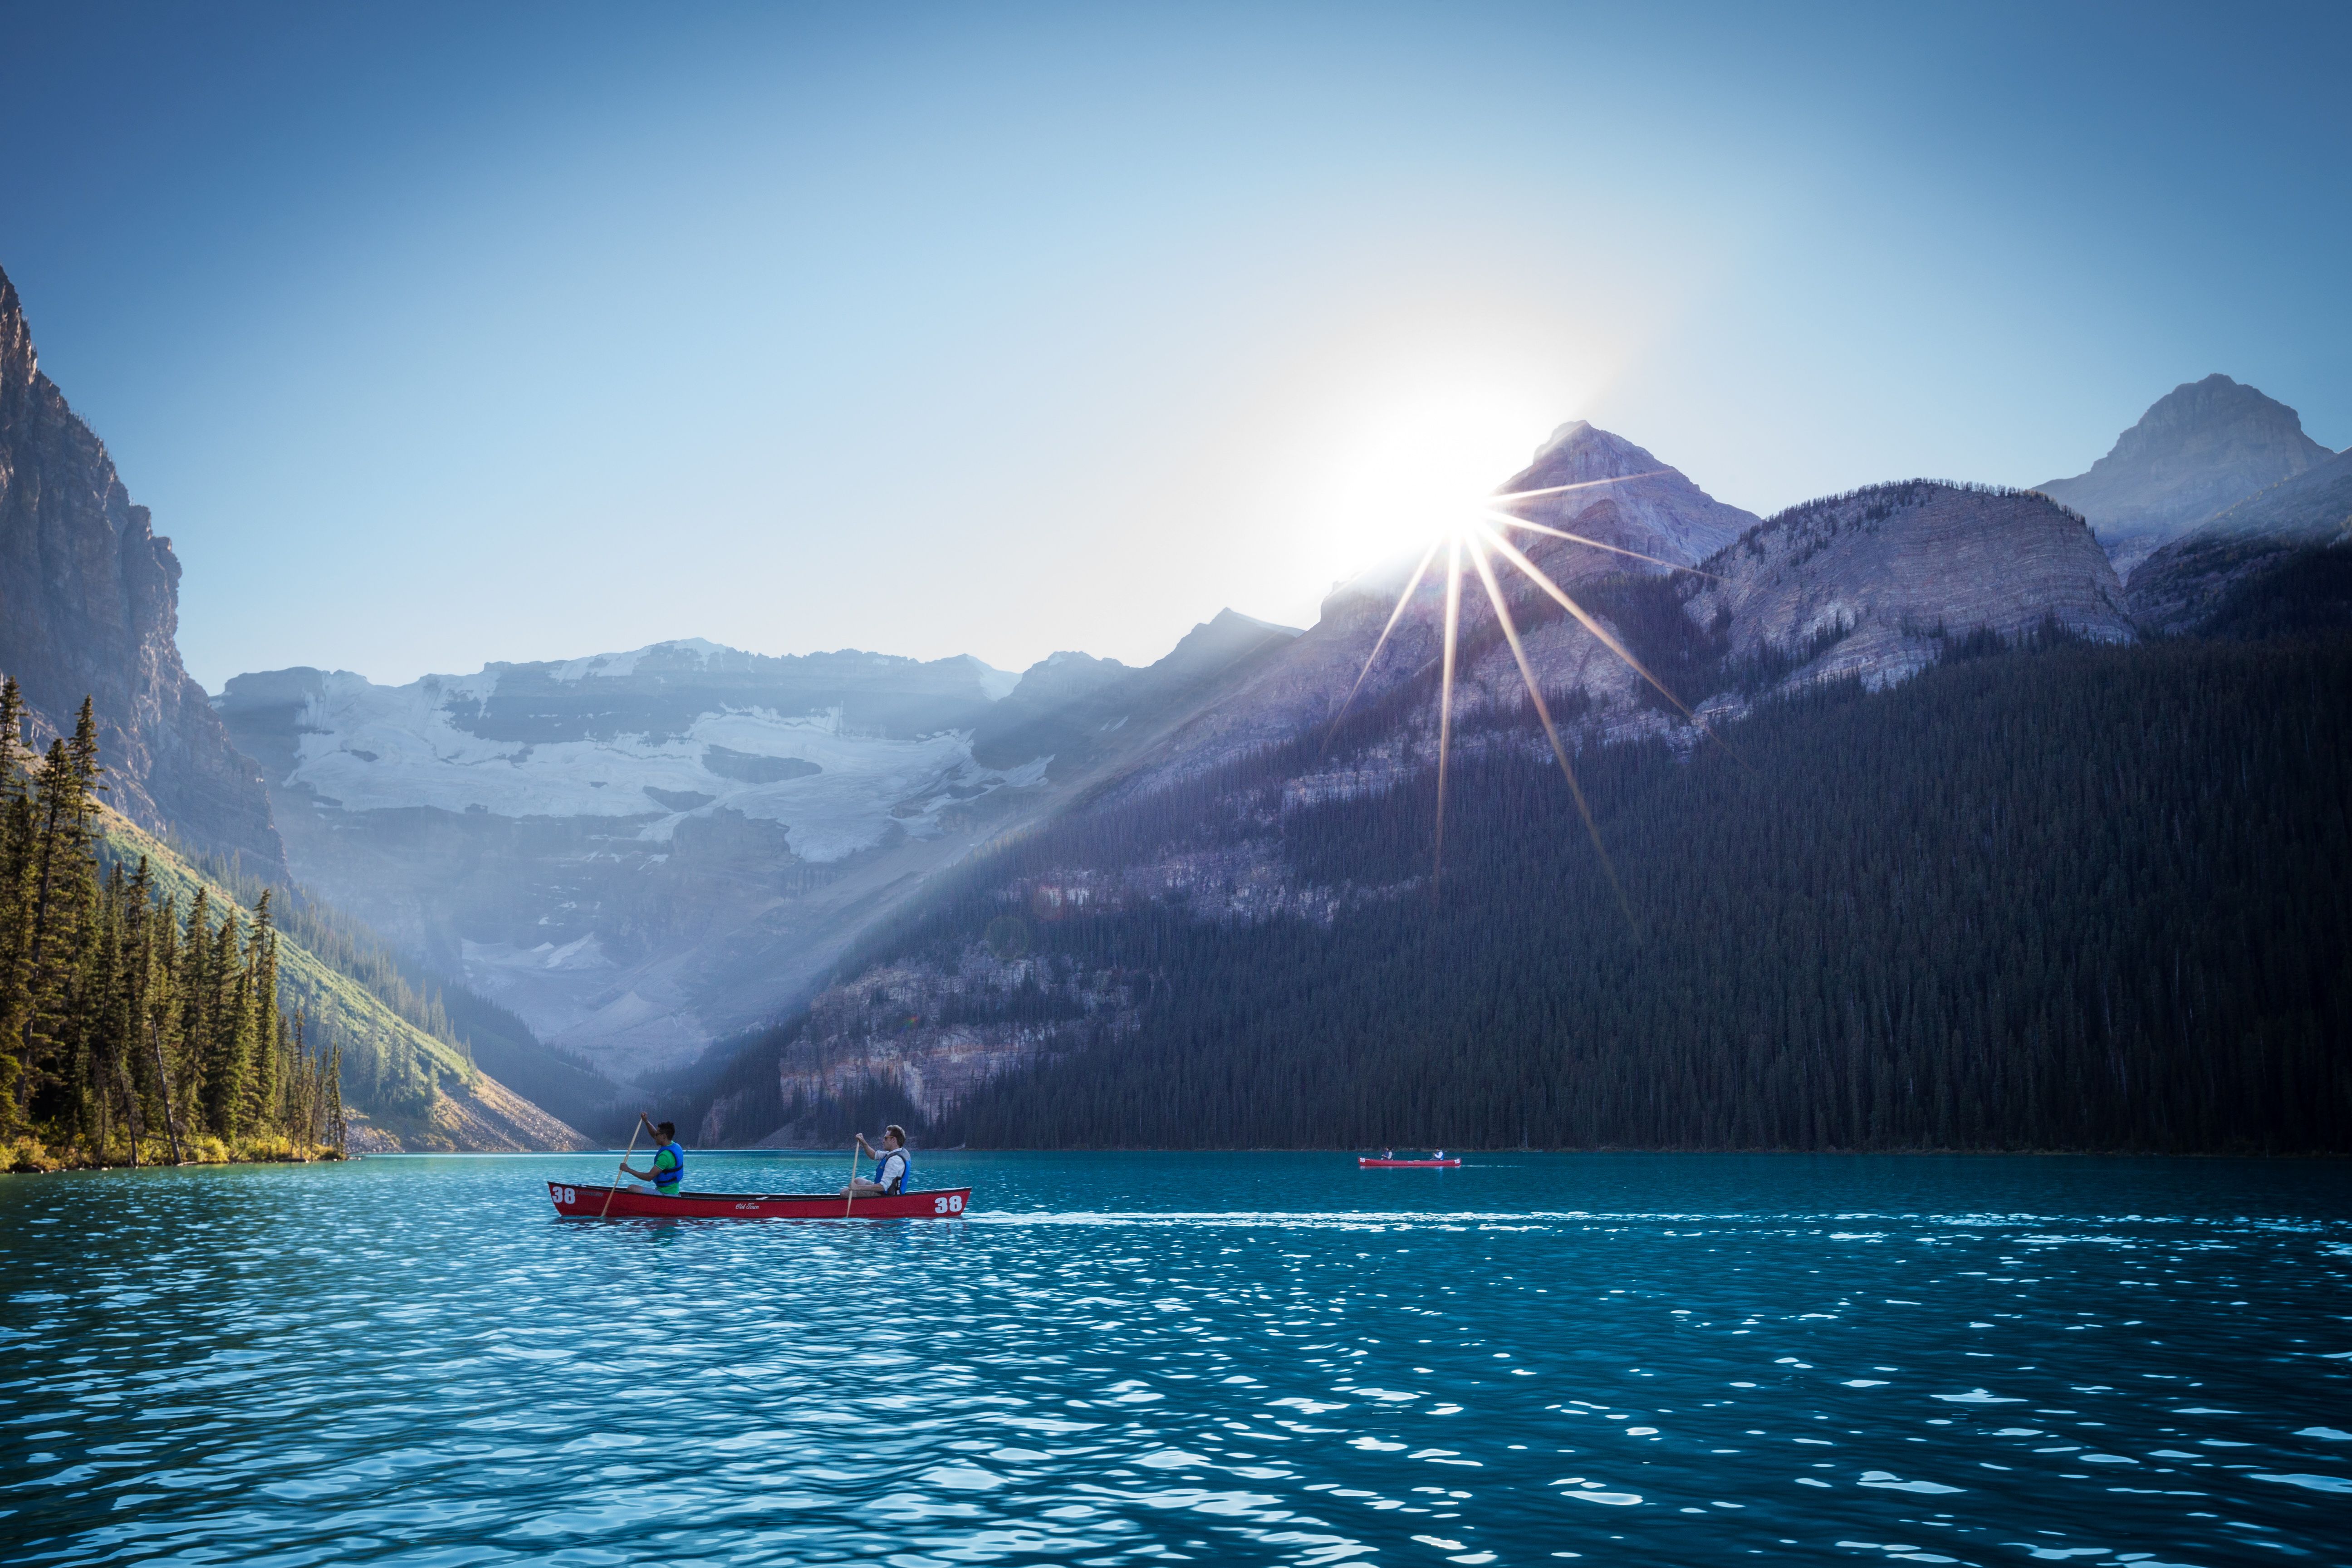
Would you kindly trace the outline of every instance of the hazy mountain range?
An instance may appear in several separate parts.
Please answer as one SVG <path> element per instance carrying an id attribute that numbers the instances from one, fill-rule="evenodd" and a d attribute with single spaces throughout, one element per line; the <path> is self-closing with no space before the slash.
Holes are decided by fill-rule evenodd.
<path id="1" fill-rule="evenodd" d="M 1147 668 L 1063 652 L 1015 676 L 967 658 L 925 662 L 857 651 L 771 658 L 694 639 L 380 687 L 353 673 L 298 668 L 238 676 L 205 704 L 173 647 L 177 569 L 97 443 L 37 368 L 15 294 L 0 278 L 0 657 L 50 726 L 95 694 L 123 809 L 145 827 L 303 884 L 422 966 L 508 1009 L 540 1037 L 503 1048 L 582 1122 L 630 1080 L 696 1086 L 700 1142 L 754 1142 L 874 1093 L 938 1120 L 991 1082 L 1118 1043 L 1154 1016 L 1153 982 L 1118 965 L 1042 973 L 1022 937 L 977 930 L 917 955 L 889 943 L 970 890 L 963 870 L 1051 826 L 1122 843 L 1021 883 L 1038 919 L 1136 900 L 1171 901 L 1207 922 L 1329 921 L 1395 896 L 1410 877 L 1306 875 L 1280 838 L 1287 815 L 1417 789 L 1434 765 L 1443 592 L 1424 580 L 1370 663 L 1411 563 L 1342 585 L 1304 632 L 1221 612 Z M 1685 754 L 1774 700 L 1851 680 L 1885 689 L 1969 647 L 2042 637 L 2120 647 L 2216 624 L 2255 588 L 2345 540 L 2352 520 L 2352 460 L 2309 441 L 2292 410 L 2219 375 L 2168 394 L 2086 473 L 2029 491 L 1904 480 L 1758 518 L 1723 503 L 1642 447 L 1580 421 L 1562 426 L 1502 489 L 1549 492 L 1512 504 L 1522 518 L 1653 558 L 1648 562 L 1531 531 L 1518 536 L 1530 562 L 1589 608 L 1674 692 L 1667 700 L 1526 579 L 1507 573 L 1507 601 L 1548 704 L 1578 757 L 1643 741 Z M 1475 579 L 1466 589 L 1455 716 L 1464 759 L 1548 758 L 1514 654 Z M 1188 825 L 1152 842 L 1118 836 L 1144 821 Z M 2324 593 L 2305 611 L 2323 623 L 2341 608 Z M 1342 744 L 1326 736 L 1353 696 Z"/>
<path id="2" fill-rule="evenodd" d="M 710 1044 L 800 1001 L 864 924 L 896 908 L 980 840 L 1028 822 L 1149 738 L 1202 680 L 1291 634 L 1226 612 L 1148 669 L 1061 654 L 1018 679 L 966 658 L 927 663 L 855 651 L 775 659 L 691 641 L 561 663 L 509 665 L 384 689 L 350 673 L 296 668 L 234 678 L 215 704 L 239 745 L 264 763 L 294 875 L 392 938 L 524 1017 L 545 1038 L 620 1079 L 681 1067 Z"/>

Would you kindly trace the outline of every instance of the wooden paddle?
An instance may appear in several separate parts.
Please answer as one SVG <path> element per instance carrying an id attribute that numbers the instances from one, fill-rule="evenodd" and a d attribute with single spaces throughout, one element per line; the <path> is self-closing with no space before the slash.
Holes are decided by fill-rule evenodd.
<path id="1" fill-rule="evenodd" d="M 857 1167 L 858 1152 L 856 1143 L 853 1142 L 851 1156 L 848 1184 L 845 1190 L 845 1218 L 852 1217 Z"/>
<path id="2" fill-rule="evenodd" d="M 608 1188 L 607 1197 L 599 1216 L 600 1220 L 605 1217 L 622 1173 L 625 1173 L 629 1157 L 633 1154 L 635 1142 L 639 1129 L 643 1124 L 644 1119 L 641 1115 L 639 1123 L 633 1127 L 628 1147 L 616 1173 L 614 1187 Z"/>

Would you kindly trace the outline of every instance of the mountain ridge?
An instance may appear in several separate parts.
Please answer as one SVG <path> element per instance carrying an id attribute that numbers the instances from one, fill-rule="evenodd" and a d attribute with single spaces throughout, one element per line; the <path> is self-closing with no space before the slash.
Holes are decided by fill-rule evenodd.
<path id="1" fill-rule="evenodd" d="M 1038 862 L 1016 843 L 985 864 L 1024 868 L 1003 887 L 947 879 L 931 905 L 992 906 L 1015 933 L 1000 940 L 997 919 L 950 939 L 863 943 L 800 1018 L 744 1044 L 739 1067 L 712 1078 L 696 1112 L 705 1140 L 754 1142 L 779 1125 L 803 1136 L 852 1104 L 956 1126 L 957 1107 L 1009 1075 L 1037 1074 L 1129 1037 L 1181 999 L 1125 961 L 1106 966 L 1066 952 L 1049 973 L 1022 955 L 1028 931 L 1151 908 L 1182 909 L 1192 922 L 1255 931 L 1297 921 L 1320 929 L 1427 892 L 1419 877 L 1304 876 L 1282 847 L 1287 822 L 1425 788 L 1435 764 L 1444 593 L 1427 583 L 1399 610 L 1365 593 L 1333 595 L 1317 626 L 1265 652 L 1207 700 L 1037 828 L 1034 842 L 1088 847 L 1088 853 Z M 1538 562 L 1698 714 L 1689 718 L 1531 582 L 1514 578 L 1504 590 L 1522 646 L 1580 770 L 1643 741 L 1689 756 L 1709 731 L 1760 710 L 1769 699 L 1856 683 L 1877 689 L 1903 684 L 1958 650 L 2049 635 L 2118 646 L 2136 640 L 2116 574 L 2082 518 L 2039 493 L 1913 479 L 1822 499 L 1758 521 L 1690 572 L 1625 571 L 1612 552 L 1561 541 Z M 1457 767 L 1549 757 L 1514 656 L 1476 582 L 1465 590 L 1452 724 Z M 886 1036 L 868 1032 L 883 1011 L 898 1021 Z"/>

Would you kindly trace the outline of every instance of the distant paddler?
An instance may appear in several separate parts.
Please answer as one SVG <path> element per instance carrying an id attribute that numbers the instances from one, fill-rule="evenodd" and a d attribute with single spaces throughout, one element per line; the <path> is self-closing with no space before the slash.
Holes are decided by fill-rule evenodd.
<path id="1" fill-rule="evenodd" d="M 867 1143 L 862 1132 L 856 1135 L 856 1147 L 860 1152 L 873 1157 L 876 1162 L 873 1180 L 854 1176 L 842 1190 L 842 1196 L 897 1195 L 905 1192 L 911 1174 L 910 1158 L 905 1146 L 907 1139 L 904 1129 L 896 1123 L 886 1127 L 879 1150 Z"/>
<path id="2" fill-rule="evenodd" d="M 649 1168 L 642 1173 L 623 1163 L 621 1173 L 648 1184 L 637 1189 L 668 1196 L 678 1196 L 685 1169 L 685 1152 L 676 1140 L 675 1124 L 667 1121 L 653 1125 L 647 1112 L 640 1111 L 640 1124 L 653 1134 L 658 1144 L 649 1161 Z"/>

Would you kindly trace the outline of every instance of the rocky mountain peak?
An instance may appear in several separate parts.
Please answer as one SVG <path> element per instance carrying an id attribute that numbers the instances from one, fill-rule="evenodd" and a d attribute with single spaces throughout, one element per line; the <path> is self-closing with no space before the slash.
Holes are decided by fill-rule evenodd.
<path id="1" fill-rule="evenodd" d="M 1528 468 L 1503 487 L 1505 492 L 1607 478 L 1619 478 L 1652 472 L 1665 467 L 1646 449 L 1580 418 L 1558 426 L 1538 450 Z"/>
<path id="2" fill-rule="evenodd" d="M 1759 521 L 1755 515 L 1721 502 L 1643 447 L 1581 419 L 1557 427 L 1528 465 L 1499 488 L 1502 495 L 1546 490 L 1565 486 L 1590 486 L 1510 502 L 1509 510 L 1533 522 L 1587 534 L 1612 545 L 1675 563 L 1693 564 L 1725 546 Z M 1652 570 L 1626 557 L 1553 542 L 1533 553 L 1575 576 L 1603 571 Z"/>
<path id="3" fill-rule="evenodd" d="M 93 699 L 112 805 L 142 827 L 276 868 L 284 856 L 257 764 L 236 750 L 201 688 L 185 673 L 174 642 L 181 568 L 167 541 L 153 534 L 148 509 L 132 503 L 104 447 L 39 367 L 17 291 L 0 272 L 0 671 L 17 678 L 38 726 L 51 731 L 70 728 L 82 698 Z"/>
<path id="4" fill-rule="evenodd" d="M 2218 371 L 2197 382 L 2183 383 L 2149 407 L 2137 426 L 2121 434 L 2107 460 L 2143 458 L 2168 452 L 2180 438 L 2209 433 L 2293 447 L 2317 446 L 2303 433 L 2297 411 Z"/>
<path id="5" fill-rule="evenodd" d="M 1131 672 L 1129 667 L 1115 658 L 1100 658 L 1077 650 L 1060 650 L 1047 656 L 1022 674 L 1019 682 L 1005 700 L 1018 706 L 1053 703 L 1070 700 L 1097 689 Z"/>
<path id="6" fill-rule="evenodd" d="M 2152 551 L 2249 495 L 2327 461 L 2336 454 L 2304 433 L 2297 411 L 2219 373 L 2179 386 L 2160 399 L 2084 474 L 2046 482 L 2038 489 L 2085 515 L 2120 570 L 2126 571 Z"/>

